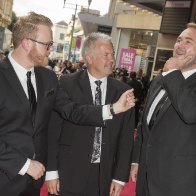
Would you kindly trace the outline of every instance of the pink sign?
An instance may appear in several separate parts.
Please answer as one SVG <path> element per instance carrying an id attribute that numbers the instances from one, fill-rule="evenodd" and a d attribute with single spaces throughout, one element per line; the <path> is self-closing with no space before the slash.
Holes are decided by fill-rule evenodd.
<path id="1" fill-rule="evenodd" d="M 133 49 L 121 48 L 121 50 L 119 62 L 119 67 L 127 69 L 129 72 L 133 71 L 135 60 L 136 52 L 137 51 Z"/>

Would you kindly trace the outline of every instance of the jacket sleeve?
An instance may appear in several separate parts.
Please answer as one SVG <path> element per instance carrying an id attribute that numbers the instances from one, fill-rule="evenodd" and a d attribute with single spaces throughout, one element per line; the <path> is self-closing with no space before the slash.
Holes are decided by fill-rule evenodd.
<path id="1" fill-rule="evenodd" d="M 140 158 L 140 154 L 142 146 L 142 133 L 141 131 L 142 125 L 140 121 L 138 124 L 137 130 L 135 134 L 134 145 L 132 157 L 132 163 L 138 163 L 139 165 Z"/>
<path id="2" fill-rule="evenodd" d="M 54 106 L 54 110 L 58 112 L 61 116 L 64 119 L 76 124 L 83 125 L 98 126 L 103 127 L 104 125 L 104 123 L 102 115 L 102 106 L 86 105 L 77 104 L 71 100 L 66 92 L 59 86 L 57 87 L 57 91 L 56 100 Z"/>
<path id="3" fill-rule="evenodd" d="M 131 163 L 131 159 L 133 147 L 134 138 L 133 136 L 135 121 L 135 113 L 134 108 L 129 111 L 125 113 L 123 123 L 122 121 L 121 131 L 119 137 L 120 137 L 117 148 L 117 153 L 115 162 L 116 162 L 115 170 L 114 174 L 113 179 L 123 181 L 121 182 L 126 182 L 128 181 Z"/>
<path id="4" fill-rule="evenodd" d="M 7 175 L 11 177 L 13 177 L 17 175 L 20 170 L 21 170 L 27 160 L 27 158 L 25 157 L 14 148 L 6 142 L 2 140 L 0 140 L 0 171 L 2 171 Z"/>
<path id="5" fill-rule="evenodd" d="M 63 120 L 58 113 L 53 111 L 51 115 L 50 120 L 48 127 L 48 150 L 47 161 L 46 170 L 49 171 L 54 171 L 58 170 L 57 165 L 58 167 L 58 161 L 59 143 L 59 139 L 61 132 Z"/>

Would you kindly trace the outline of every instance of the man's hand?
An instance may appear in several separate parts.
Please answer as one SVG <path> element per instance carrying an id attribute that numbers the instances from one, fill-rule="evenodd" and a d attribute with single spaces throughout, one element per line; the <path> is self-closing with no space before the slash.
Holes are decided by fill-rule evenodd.
<path id="1" fill-rule="evenodd" d="M 28 170 L 27 169 L 27 174 L 31 176 L 34 180 L 37 180 L 43 176 L 45 171 L 45 168 L 43 164 L 37 161 L 33 160 L 31 160 Z"/>
<path id="2" fill-rule="evenodd" d="M 120 196 L 120 194 L 124 186 L 118 183 L 113 181 L 111 184 L 110 189 L 110 196 Z"/>
<path id="3" fill-rule="evenodd" d="M 135 99 L 133 91 L 133 89 L 130 89 L 123 93 L 117 102 L 113 104 L 113 109 L 115 114 L 116 114 L 127 111 L 129 109 L 135 106 Z"/>
<path id="4" fill-rule="evenodd" d="M 182 56 L 178 57 L 172 57 L 167 60 L 163 68 L 164 73 L 165 72 L 173 69 L 178 69 L 183 71 L 184 67 L 185 69 L 187 64 L 188 65 L 192 59 L 194 57 L 190 56 Z"/>
<path id="5" fill-rule="evenodd" d="M 139 165 L 137 164 L 133 164 L 132 166 L 131 164 L 130 178 L 130 179 L 132 182 L 136 182 L 137 180 L 138 169 Z"/>
<path id="6" fill-rule="evenodd" d="M 51 180 L 45 181 L 48 191 L 50 194 L 59 195 L 60 187 L 60 183 L 59 179 L 55 179 Z"/>

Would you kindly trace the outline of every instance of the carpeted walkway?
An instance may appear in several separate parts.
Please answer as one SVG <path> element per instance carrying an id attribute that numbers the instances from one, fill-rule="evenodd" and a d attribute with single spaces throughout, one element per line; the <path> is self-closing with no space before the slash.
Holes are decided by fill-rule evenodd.
<path id="1" fill-rule="evenodd" d="M 134 183 L 130 181 L 130 182 L 127 183 L 122 192 L 120 196 L 135 196 L 135 183 Z M 47 190 L 45 186 L 43 186 L 41 190 L 41 192 L 40 196 L 48 196 Z"/>

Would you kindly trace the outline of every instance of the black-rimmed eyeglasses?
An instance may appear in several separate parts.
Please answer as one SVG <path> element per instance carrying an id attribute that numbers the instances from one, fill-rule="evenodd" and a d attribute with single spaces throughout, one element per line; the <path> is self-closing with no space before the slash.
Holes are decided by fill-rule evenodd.
<path id="1" fill-rule="evenodd" d="M 53 41 L 49 42 L 44 42 L 38 41 L 34 39 L 30 38 L 26 38 L 28 39 L 39 44 L 45 45 L 47 50 L 48 50 L 52 47 L 54 42 Z"/>

